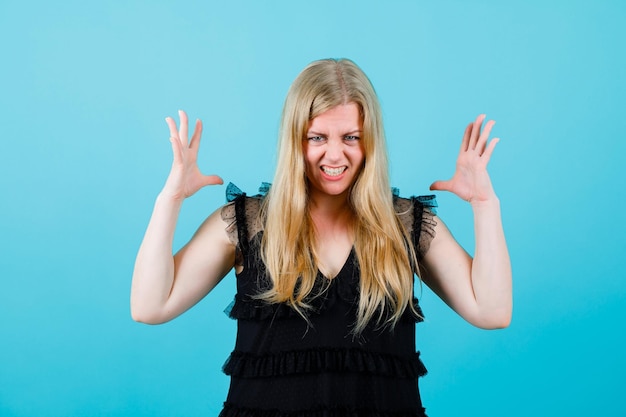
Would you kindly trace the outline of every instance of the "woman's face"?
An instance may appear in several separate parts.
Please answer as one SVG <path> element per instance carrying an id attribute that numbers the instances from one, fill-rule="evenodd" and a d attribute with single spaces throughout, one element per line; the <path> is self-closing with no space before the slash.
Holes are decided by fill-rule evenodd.
<path id="1" fill-rule="evenodd" d="M 310 187 L 311 198 L 335 196 L 347 197 L 350 188 L 354 183 L 363 165 L 364 159 L 364 151 L 361 139 L 363 127 L 358 105 L 354 103 L 336 106 L 314 118 L 309 124 L 307 135 L 303 143 L 306 172 Z"/>

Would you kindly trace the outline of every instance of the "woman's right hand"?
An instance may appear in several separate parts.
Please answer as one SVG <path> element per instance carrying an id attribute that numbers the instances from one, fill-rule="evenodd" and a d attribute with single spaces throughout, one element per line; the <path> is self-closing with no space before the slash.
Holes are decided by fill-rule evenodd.
<path id="1" fill-rule="evenodd" d="M 173 162 L 171 170 L 161 194 L 175 200 L 182 200 L 192 195 L 205 186 L 209 185 L 222 184 L 223 180 L 218 175 L 205 175 L 200 172 L 197 163 L 197 158 L 202 131 L 202 122 L 197 120 L 193 134 L 190 141 L 188 139 L 188 119 L 185 111 L 179 110 L 180 126 L 179 130 L 174 119 L 170 117 L 165 118 L 170 130 L 170 141 L 172 145 L 173 157 Z"/>
<path id="2" fill-rule="evenodd" d="M 187 244 L 172 257 L 175 228 L 183 200 L 207 185 L 223 183 L 219 176 L 201 174 L 197 164 L 197 158 L 202 129 L 201 121 L 197 121 L 190 142 L 188 138 L 188 124 L 187 115 L 179 110 L 180 130 L 172 118 L 165 118 L 169 127 L 173 153 L 173 164 L 165 185 L 156 200 L 153 212 L 136 259 L 131 290 L 131 315 L 137 321 L 154 324 L 166 322 L 179 315 L 202 299 L 233 267 L 235 256 L 235 249 L 226 232 L 226 224 L 221 217 L 221 209 L 216 210 L 202 225 Z"/>

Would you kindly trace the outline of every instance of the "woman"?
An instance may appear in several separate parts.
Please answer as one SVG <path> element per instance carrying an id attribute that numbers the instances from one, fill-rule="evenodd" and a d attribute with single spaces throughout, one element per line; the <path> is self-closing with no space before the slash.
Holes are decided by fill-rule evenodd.
<path id="1" fill-rule="evenodd" d="M 196 160 L 203 125 L 198 121 L 189 143 L 187 115 L 180 111 L 180 130 L 172 118 L 167 118 L 174 157 L 173 167 L 157 202 L 137 257 L 131 293 L 131 309 L 134 320 L 159 324 L 177 317 L 205 296 L 233 267 L 237 277 L 237 294 L 229 314 L 239 322 L 235 348 L 224 367 L 232 382 L 221 416 L 425 416 L 416 382 L 426 371 L 415 349 L 415 325 L 423 316 L 413 295 L 414 273 L 469 323 L 487 329 L 506 327 L 511 319 L 511 269 L 501 221 L 499 202 L 485 169 L 498 139 L 487 140 L 494 121 L 484 124 L 484 114 L 466 127 L 453 179 L 433 183 L 430 189 L 448 191 L 471 203 L 474 213 L 476 246 L 473 260 L 457 243 L 441 220 L 434 213 L 434 197 L 399 198 L 391 192 L 381 112 L 375 92 L 366 76 L 351 60 L 313 61 L 296 79 L 289 90 L 283 110 L 276 175 L 267 195 L 248 196 L 229 186 L 230 203 L 210 215 L 187 245 L 172 257 L 172 240 L 181 202 L 204 186 L 223 183 L 220 177 L 201 175 Z"/>

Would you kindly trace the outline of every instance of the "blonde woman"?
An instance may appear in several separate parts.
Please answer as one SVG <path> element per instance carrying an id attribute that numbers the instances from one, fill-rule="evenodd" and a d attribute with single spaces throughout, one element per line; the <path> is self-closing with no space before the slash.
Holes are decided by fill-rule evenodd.
<path id="1" fill-rule="evenodd" d="M 485 123 L 483 114 L 466 127 L 453 179 L 432 183 L 431 189 L 451 192 L 470 203 L 474 213 L 476 246 L 474 259 L 465 253 L 436 214 L 434 196 L 400 198 L 390 188 L 385 140 L 378 100 L 369 79 L 351 60 L 326 60 L 313 62 L 302 71 L 289 90 L 282 115 L 277 168 L 272 185 L 251 198 L 230 185 L 227 191 L 231 202 L 210 215 L 187 245 L 172 257 L 173 233 L 182 201 L 206 185 L 222 184 L 221 177 L 202 175 L 195 163 L 203 125 L 198 121 L 189 141 L 187 115 L 180 111 L 180 127 L 168 117 L 174 160 L 170 175 L 157 201 L 136 261 L 131 292 L 131 309 L 134 320 L 155 324 L 174 319 L 203 298 L 234 267 L 238 291 L 229 313 L 238 323 L 237 341 L 223 369 L 231 378 L 231 386 L 221 416 L 425 416 L 416 381 L 427 372 L 415 347 L 415 325 L 423 316 L 413 292 L 415 274 L 470 324 L 487 329 L 507 327 L 512 312 L 511 269 L 501 221 L 499 202 L 485 169 L 498 140 L 488 138 L 494 122 Z"/>

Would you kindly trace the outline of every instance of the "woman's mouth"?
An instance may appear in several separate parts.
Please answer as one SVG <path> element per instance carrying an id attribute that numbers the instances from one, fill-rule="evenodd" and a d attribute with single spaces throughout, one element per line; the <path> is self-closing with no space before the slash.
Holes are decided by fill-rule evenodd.
<path id="1" fill-rule="evenodd" d="M 323 166 L 321 168 L 323 172 L 327 175 L 332 177 L 341 175 L 347 168 L 346 166 L 342 167 L 334 168 Z"/>

